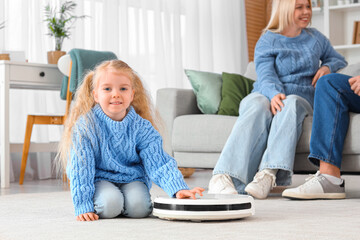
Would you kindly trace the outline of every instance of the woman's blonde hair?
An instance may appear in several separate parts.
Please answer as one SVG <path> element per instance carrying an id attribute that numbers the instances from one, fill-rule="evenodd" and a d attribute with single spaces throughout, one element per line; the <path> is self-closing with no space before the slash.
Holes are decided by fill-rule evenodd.
<path id="1" fill-rule="evenodd" d="M 96 104 L 93 94 L 93 90 L 97 87 L 102 76 L 105 72 L 112 71 L 120 72 L 127 75 L 131 81 L 131 85 L 135 93 L 131 105 L 141 117 L 150 121 L 154 128 L 158 130 L 158 125 L 160 120 L 153 106 L 148 93 L 144 87 L 141 80 L 135 71 L 123 61 L 119 60 L 112 60 L 110 61 L 106 61 L 97 66 L 94 70 L 90 72 L 84 77 L 83 81 L 77 90 L 75 96 L 75 100 L 71 109 L 69 116 L 66 120 L 63 133 L 59 145 L 57 159 L 60 166 L 59 170 L 65 170 L 70 156 L 70 150 L 72 146 L 72 132 L 77 120 L 82 116 L 88 118 L 88 114 Z M 90 124 L 90 119 L 84 119 Z"/>
<path id="2" fill-rule="evenodd" d="M 269 31 L 277 33 L 280 33 L 286 28 L 294 22 L 294 12 L 296 4 L 296 0 L 273 0 L 272 5 L 272 7 L 271 16 L 268 24 L 263 31 L 264 32 Z M 310 8 L 312 7 L 311 2 L 312 1 L 308 0 L 309 4 L 310 4 Z"/>

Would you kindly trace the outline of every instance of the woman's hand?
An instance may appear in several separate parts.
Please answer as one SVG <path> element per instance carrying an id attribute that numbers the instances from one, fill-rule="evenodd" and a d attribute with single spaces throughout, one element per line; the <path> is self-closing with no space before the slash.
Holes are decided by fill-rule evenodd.
<path id="1" fill-rule="evenodd" d="M 349 79 L 349 83 L 351 87 L 351 88 L 354 92 L 356 94 L 360 96 L 360 74 L 359 76 L 353 77 Z"/>
<path id="2" fill-rule="evenodd" d="M 202 193 L 205 189 L 198 187 L 196 187 L 190 190 L 181 190 L 176 193 L 176 198 L 180 199 L 187 198 L 191 198 L 196 199 L 195 195 L 196 195 L 197 192 L 200 196 L 204 196 L 203 195 Z"/>
<path id="3" fill-rule="evenodd" d="M 317 72 L 313 78 L 312 83 L 313 86 L 316 87 L 316 84 L 319 78 L 330 73 L 331 73 L 331 72 L 328 66 L 323 66 L 319 68 Z"/>
<path id="4" fill-rule="evenodd" d="M 277 111 L 281 112 L 282 107 L 284 107 L 284 105 L 282 101 L 283 100 L 286 98 L 285 94 L 278 94 L 274 96 L 271 100 L 271 113 L 272 111 L 273 115 L 276 115 Z"/>
<path id="5" fill-rule="evenodd" d="M 96 214 L 92 212 L 88 212 L 88 213 L 81 214 L 76 217 L 76 220 L 79 221 L 95 221 L 99 219 L 99 216 Z"/>

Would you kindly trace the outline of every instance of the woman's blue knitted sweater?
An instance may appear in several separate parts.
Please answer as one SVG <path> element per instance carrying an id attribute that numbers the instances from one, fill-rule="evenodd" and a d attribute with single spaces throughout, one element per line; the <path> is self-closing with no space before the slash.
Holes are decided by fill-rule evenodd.
<path id="1" fill-rule="evenodd" d="M 73 133 L 73 147 L 71 151 L 70 162 L 67 167 L 67 173 L 70 180 L 71 192 L 76 216 L 88 212 L 94 212 L 94 207 L 93 198 L 95 190 L 95 182 L 102 180 L 117 183 L 129 183 L 135 181 L 140 181 L 145 183 L 151 189 L 151 181 L 160 186 L 169 196 L 173 196 L 180 190 L 185 189 L 189 189 L 177 167 L 176 161 L 163 150 L 162 143 L 162 139 L 159 133 L 155 130 L 150 122 L 140 117 L 131 106 L 123 121 L 115 121 L 110 118 L 104 113 L 98 104 L 87 114 L 88 118 L 81 117 L 75 125 Z"/>
<path id="2" fill-rule="evenodd" d="M 321 60 L 321 66 L 325 65 L 329 67 L 331 72 L 335 72 L 340 69 L 348 65 L 343 56 L 336 52 L 327 38 L 317 30 L 313 28 L 307 28 L 302 30 L 301 34 L 292 38 L 268 31 L 260 38 L 256 45 L 255 52 L 255 60 L 257 79 L 254 85 L 253 92 L 259 92 L 264 95 L 270 100 L 276 95 L 280 93 L 287 95 L 294 94 L 305 98 L 309 103 L 313 104 L 314 94 L 315 88 L 311 85 L 312 79 L 319 68 Z"/>

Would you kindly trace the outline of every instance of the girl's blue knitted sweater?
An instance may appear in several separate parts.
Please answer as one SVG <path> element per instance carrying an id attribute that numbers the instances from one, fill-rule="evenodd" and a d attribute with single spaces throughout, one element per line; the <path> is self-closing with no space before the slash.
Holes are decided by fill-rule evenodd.
<path id="1" fill-rule="evenodd" d="M 276 95 L 280 93 L 287 95 L 294 94 L 303 97 L 313 105 L 314 93 L 315 89 L 311 84 L 313 78 L 320 66 L 320 61 L 322 66 L 328 66 L 331 72 L 335 72 L 340 69 L 348 65 L 343 56 L 336 52 L 327 38 L 317 30 L 313 28 L 307 28 L 302 30 L 301 34 L 292 38 L 268 31 L 260 37 L 256 45 L 255 52 L 255 62 L 257 77 L 254 87 L 253 92 L 259 92 L 264 95 L 270 100 Z"/>
<path id="2" fill-rule="evenodd" d="M 88 212 L 94 212 L 94 207 L 93 198 L 95 190 L 95 182 L 102 180 L 117 183 L 129 183 L 135 181 L 140 181 L 145 183 L 150 190 L 152 181 L 159 186 L 170 196 L 174 196 L 178 190 L 189 189 L 177 167 L 176 161 L 163 150 L 162 143 L 162 139 L 159 133 L 155 130 L 150 122 L 140 117 L 131 106 L 123 121 L 115 121 L 110 118 L 104 113 L 98 104 L 88 113 L 87 118 L 81 117 L 74 126 L 73 135 L 73 147 L 71 151 L 70 162 L 67 167 L 67 173 L 70 180 L 71 192 L 76 216 Z"/>

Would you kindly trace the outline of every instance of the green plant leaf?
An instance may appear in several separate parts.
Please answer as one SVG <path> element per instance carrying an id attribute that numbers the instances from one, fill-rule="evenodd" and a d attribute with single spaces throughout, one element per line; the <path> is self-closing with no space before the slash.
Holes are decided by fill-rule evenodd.
<path id="1" fill-rule="evenodd" d="M 63 41 L 66 38 L 70 38 L 70 31 L 73 25 L 77 19 L 82 19 L 89 16 L 84 15 L 80 16 L 75 16 L 73 13 L 77 5 L 74 1 L 66 1 L 61 4 L 59 9 L 51 7 L 49 3 L 45 6 L 44 11 L 45 18 L 44 21 L 47 22 L 47 25 L 49 32 L 46 34 L 55 38 L 55 50 L 61 50 Z"/>

